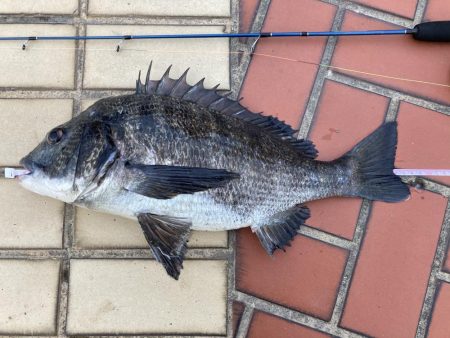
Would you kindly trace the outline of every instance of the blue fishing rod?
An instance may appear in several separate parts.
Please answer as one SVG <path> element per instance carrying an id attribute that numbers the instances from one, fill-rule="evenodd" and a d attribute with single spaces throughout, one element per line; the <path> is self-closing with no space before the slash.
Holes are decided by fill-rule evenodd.
<path id="1" fill-rule="evenodd" d="M 264 38 L 287 37 L 303 37 L 336 36 L 346 36 L 401 35 L 412 35 L 414 39 L 423 41 L 440 42 L 450 42 L 450 21 L 435 21 L 418 24 L 412 29 L 384 30 L 348 31 L 331 31 L 309 32 L 256 32 L 242 33 L 186 34 L 171 34 L 137 35 L 107 35 L 85 36 L 0 36 L 0 41 L 13 41 L 60 40 L 131 40 L 154 39 L 185 39 L 208 38 Z"/>

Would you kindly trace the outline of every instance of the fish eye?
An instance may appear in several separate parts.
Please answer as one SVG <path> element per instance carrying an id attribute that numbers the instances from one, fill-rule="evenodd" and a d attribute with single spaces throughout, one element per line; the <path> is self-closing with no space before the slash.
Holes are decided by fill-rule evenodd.
<path id="1" fill-rule="evenodd" d="M 55 128 L 49 132 L 47 138 L 47 142 L 52 145 L 57 143 L 60 142 L 64 135 L 64 129 L 60 128 Z"/>

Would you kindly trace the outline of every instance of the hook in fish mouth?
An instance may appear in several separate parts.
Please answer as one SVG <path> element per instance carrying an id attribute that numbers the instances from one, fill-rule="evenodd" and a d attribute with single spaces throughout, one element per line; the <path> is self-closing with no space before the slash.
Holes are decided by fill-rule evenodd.
<path id="1" fill-rule="evenodd" d="M 36 167 L 40 167 L 37 165 L 31 160 L 29 156 L 25 156 L 27 157 L 23 157 L 19 162 L 19 164 L 24 168 L 22 169 L 28 171 L 27 175 L 28 174 L 32 173 Z"/>
<path id="2" fill-rule="evenodd" d="M 13 178 L 20 177 L 28 175 L 32 173 L 32 171 L 25 168 L 25 169 L 6 168 L 4 168 L 4 174 L 5 178 Z"/>

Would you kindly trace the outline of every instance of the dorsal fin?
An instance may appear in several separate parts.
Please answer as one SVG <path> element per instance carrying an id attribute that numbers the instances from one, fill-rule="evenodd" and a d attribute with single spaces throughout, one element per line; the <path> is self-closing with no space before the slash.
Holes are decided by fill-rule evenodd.
<path id="1" fill-rule="evenodd" d="M 136 94 L 141 95 L 153 95 L 170 96 L 183 99 L 220 112 L 224 114 L 229 115 L 253 124 L 278 137 L 286 141 L 302 155 L 308 158 L 313 158 L 317 157 L 317 151 L 311 141 L 295 139 L 294 135 L 296 131 L 284 122 L 273 116 L 265 116 L 260 113 L 253 113 L 236 101 L 226 97 L 231 94 L 221 95 L 217 92 L 218 85 L 211 89 L 204 88 L 204 78 L 200 80 L 196 85 L 190 86 L 186 81 L 188 69 L 177 79 L 172 79 L 169 75 L 171 67 L 170 65 L 160 80 L 150 80 L 150 76 L 152 64 L 151 62 L 146 76 L 146 80 L 144 84 L 140 81 L 140 71 L 139 77 L 136 83 Z"/>

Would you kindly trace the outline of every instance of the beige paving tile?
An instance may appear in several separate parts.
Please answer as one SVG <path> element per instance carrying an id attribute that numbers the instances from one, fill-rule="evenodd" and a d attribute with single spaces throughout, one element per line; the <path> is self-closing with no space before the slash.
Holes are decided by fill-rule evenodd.
<path id="1" fill-rule="evenodd" d="M 183 270 L 178 281 L 171 279 L 157 262 L 152 260 L 93 260 L 71 260 L 69 307 L 67 329 L 69 334 L 124 334 L 167 333 L 184 334 L 188 333 L 209 334 L 226 334 L 226 261 L 185 261 Z"/>
<path id="2" fill-rule="evenodd" d="M 134 221 L 112 215 L 100 213 L 90 210 L 82 208 L 77 208 L 75 227 L 75 245 L 80 248 L 147 248 L 148 246 L 138 222 Z M 225 231 L 221 232 L 204 232 L 194 231 L 189 242 L 189 247 L 227 247 L 227 234 Z"/>
<path id="3" fill-rule="evenodd" d="M 28 45 L 26 50 L 22 50 L 23 41 L 3 41 L 1 45 L 0 72 L 0 87 L 34 87 L 73 88 L 74 82 L 74 77 L 75 43 L 72 41 L 31 41 Z M 24 36 L 47 35 L 75 35 L 75 27 L 70 25 L 26 24 L 0 24 L 1 36 Z"/>
<path id="4" fill-rule="evenodd" d="M 152 79 L 159 79 L 170 64 L 172 66 L 171 77 L 179 77 L 187 68 L 191 68 L 188 77 L 188 82 L 193 84 L 202 78 L 206 77 L 205 85 L 211 87 L 221 82 L 221 89 L 229 89 L 229 39 L 187 39 L 181 40 L 167 39 L 165 40 L 129 40 L 122 43 L 120 52 L 116 53 L 117 40 L 88 41 L 86 45 L 86 53 L 84 83 L 84 88 L 135 88 L 138 71 L 142 70 L 145 76 L 150 60 L 154 61 Z M 111 26 L 98 25 L 87 27 L 87 34 L 94 35 L 152 34 L 193 33 L 219 33 L 224 31 L 224 26 Z"/>
<path id="5" fill-rule="evenodd" d="M 219 17 L 230 16 L 230 9 L 231 5 L 229 0 L 146 0 L 136 0 L 132 1 L 126 0 L 89 0 L 89 14 L 98 15 L 142 15 L 165 16 L 217 16 Z"/>
<path id="6" fill-rule="evenodd" d="M 81 101 L 81 110 L 83 111 L 90 107 L 92 105 L 97 101 L 99 100 L 96 99 L 86 99 Z"/>
<path id="7" fill-rule="evenodd" d="M 28 261 L 22 260 L 0 260 L 0 330 L 1 334 L 13 334 L 40 335 L 45 334 L 49 335 L 55 333 L 55 320 L 57 301 L 59 266 L 59 261 L 41 260 Z"/>
<path id="8" fill-rule="evenodd" d="M 72 100 L 36 99 L 25 100 L 23 99 L 0 99 L 0 116 L 2 123 L 2 128 L 0 128 L 0 155 L 0 165 L 18 165 L 20 159 L 35 147 L 43 138 L 49 130 L 55 126 L 68 120 L 72 114 Z"/>
<path id="9" fill-rule="evenodd" d="M 35 194 L 20 187 L 17 180 L 12 180 L 0 179 L 0 248 L 60 248 L 62 245 L 62 235 L 64 204 L 56 200 L 48 198 Z"/>
<path id="10" fill-rule="evenodd" d="M 41 0 L 23 0 L 19 1 L 15 0 L 0 0 L 0 13 L 11 14 L 73 14 L 78 8 L 78 0 L 59 0 L 55 1 Z"/>

